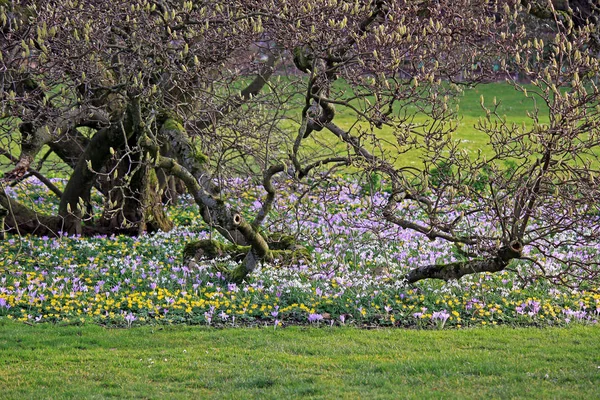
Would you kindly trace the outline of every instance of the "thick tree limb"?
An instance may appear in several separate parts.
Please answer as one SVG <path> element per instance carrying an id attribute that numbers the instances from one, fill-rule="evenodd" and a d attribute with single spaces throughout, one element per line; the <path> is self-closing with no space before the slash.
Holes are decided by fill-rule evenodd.
<path id="1" fill-rule="evenodd" d="M 261 234 L 236 211 L 232 209 L 221 200 L 216 199 L 207 192 L 197 181 L 193 175 L 173 159 L 161 156 L 156 165 L 164 169 L 184 182 L 201 210 L 201 214 L 206 222 L 214 227 L 230 241 L 235 244 L 247 244 L 251 246 L 242 264 L 232 273 L 236 281 L 242 280 L 253 271 L 260 260 L 271 260 L 271 255 L 269 246 Z"/>
<path id="2" fill-rule="evenodd" d="M 245 245 L 247 244 L 253 246 L 258 255 L 262 258 L 267 256 L 269 251 L 267 243 L 261 235 L 235 210 L 228 206 L 221 200 L 215 198 L 204 189 L 197 181 L 193 175 L 179 164 L 176 160 L 166 157 L 160 157 L 157 166 L 167 171 L 183 181 L 196 202 L 201 207 L 201 214 L 207 223 L 213 226 L 229 240 L 235 244 Z"/>
<path id="3" fill-rule="evenodd" d="M 408 283 L 414 283 L 424 279 L 439 279 L 447 281 L 454 279 L 459 279 L 465 275 L 483 272 L 498 272 L 504 270 L 512 259 L 519 258 L 523 248 L 521 242 L 513 241 L 508 245 L 499 249 L 494 257 L 482 259 L 463 261 L 440 265 L 429 265 L 416 268 L 410 271 L 405 278 Z"/>
<path id="4" fill-rule="evenodd" d="M 65 232 L 82 234 L 80 203 L 89 201 L 91 188 L 92 188 L 97 177 L 97 171 L 101 170 L 110 156 L 110 147 L 118 148 L 124 145 L 126 132 L 131 132 L 131 128 L 123 131 L 114 127 L 109 127 L 98 131 L 92 138 L 89 144 L 80 158 L 64 190 L 59 207 L 59 215 L 65 219 Z"/>
<path id="5" fill-rule="evenodd" d="M 258 259 L 251 246 L 240 246 L 233 244 L 226 244 L 213 240 L 201 240 L 188 243 L 185 247 L 183 253 L 183 260 L 186 264 L 194 260 L 199 261 L 203 259 L 213 259 L 225 257 L 229 257 L 238 262 L 242 262 L 241 266 L 233 270 L 217 267 L 218 271 L 225 274 L 228 279 L 233 282 L 241 283 L 249 273 L 247 265 L 252 263 L 254 266 Z M 309 261 L 311 259 L 308 251 L 304 248 L 300 246 L 296 246 L 294 240 L 286 240 L 279 242 L 269 243 L 269 247 L 272 247 L 271 252 L 273 259 L 286 264 L 293 264 L 301 260 Z M 254 260 L 248 261 L 249 253 Z"/>
<path id="6" fill-rule="evenodd" d="M 159 131 L 159 138 L 167 144 L 171 153 L 175 155 L 177 160 L 183 168 L 190 172 L 193 176 L 208 193 L 215 195 L 219 192 L 219 188 L 215 185 L 206 169 L 206 165 L 208 161 L 207 157 L 200 152 L 192 142 L 186 130 L 180 122 L 174 117 L 169 117 L 163 122 Z"/>
<path id="7" fill-rule="evenodd" d="M 17 201 L 8 197 L 4 193 L 0 193 L 0 208 L 7 210 L 7 214 L 4 223 L 8 231 L 17 234 L 31 234 L 51 236 L 55 237 L 59 236 L 62 226 L 62 218 L 55 216 L 50 216 L 41 214 L 29 208 Z"/>
<path id="8" fill-rule="evenodd" d="M 75 169 L 79 160 L 79 159 L 89 144 L 90 140 L 82 135 L 75 127 L 65 134 L 49 142 L 48 145 L 53 152 L 71 168 Z"/>

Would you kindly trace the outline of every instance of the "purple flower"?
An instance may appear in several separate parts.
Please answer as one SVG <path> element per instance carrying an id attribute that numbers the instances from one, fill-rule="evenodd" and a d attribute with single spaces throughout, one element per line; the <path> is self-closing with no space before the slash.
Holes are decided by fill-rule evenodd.
<path id="1" fill-rule="evenodd" d="M 448 319 L 450 315 L 446 310 L 444 310 L 437 312 L 433 312 L 431 318 L 433 321 L 438 320 L 442 321 L 442 323 L 445 323 L 447 319 Z"/>
<path id="2" fill-rule="evenodd" d="M 255 209 L 253 210 L 258 210 L 262 208 L 262 204 L 259 200 L 255 200 L 252 205 L 252 207 Z"/>
<path id="3" fill-rule="evenodd" d="M 128 313 L 124 318 L 128 325 L 130 327 L 132 323 L 136 320 L 137 320 L 137 317 L 131 313 Z"/>
<path id="4" fill-rule="evenodd" d="M 238 288 L 236 284 L 235 283 L 231 283 L 229 284 L 228 285 L 228 291 L 233 292 L 238 292 L 239 289 Z"/>
<path id="5" fill-rule="evenodd" d="M 515 309 L 518 314 L 524 314 L 524 310 L 523 312 L 524 307 L 522 306 L 517 306 L 516 309 Z"/>
<path id="6" fill-rule="evenodd" d="M 323 316 L 321 314 L 315 313 L 310 313 L 308 317 L 308 321 L 312 323 L 313 322 L 315 322 L 323 320 Z"/>
<path id="7" fill-rule="evenodd" d="M 540 310 L 540 302 L 529 300 L 524 303 L 522 303 L 519 307 L 518 305 L 515 309 L 517 313 L 523 315 L 527 310 L 527 314 L 531 317 L 537 315 Z"/>

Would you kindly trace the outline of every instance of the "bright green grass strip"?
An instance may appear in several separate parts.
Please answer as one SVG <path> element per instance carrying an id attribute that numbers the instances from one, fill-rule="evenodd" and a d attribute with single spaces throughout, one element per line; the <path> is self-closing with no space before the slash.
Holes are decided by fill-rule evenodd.
<path id="1" fill-rule="evenodd" d="M 332 329 L 327 328 L 245 329 L 219 330 L 185 326 L 159 328 L 145 327 L 126 330 L 110 330 L 91 325 L 81 327 L 28 326 L 5 321 L 0 323 L 0 398 L 14 399 L 111 398 L 232 398 L 366 398 L 598 398 L 600 394 L 600 330 L 596 327 L 573 327 L 569 329 L 515 329 L 507 328 L 435 331 Z"/>

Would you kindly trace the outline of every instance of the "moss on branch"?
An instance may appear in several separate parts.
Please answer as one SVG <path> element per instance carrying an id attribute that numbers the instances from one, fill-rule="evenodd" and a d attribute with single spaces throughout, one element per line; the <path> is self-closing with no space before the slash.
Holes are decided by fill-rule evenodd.
<path id="1" fill-rule="evenodd" d="M 226 244 L 213 240 L 201 240 L 188 243 L 184 248 L 183 254 L 184 262 L 194 259 L 198 260 L 203 259 L 214 259 L 228 256 L 237 261 L 241 261 L 248 251 L 250 251 L 251 246 L 241 246 L 233 244 Z"/>
<path id="2" fill-rule="evenodd" d="M 5 234 L 4 227 L 5 217 L 8 216 L 8 210 L 0 206 L 0 240 L 4 240 L 5 238 Z"/>
<path id="3" fill-rule="evenodd" d="M 238 283 L 243 282 L 252 271 L 248 266 L 246 259 L 250 253 L 255 251 L 252 246 L 242 246 L 234 244 L 227 244 L 213 240 L 201 240 L 187 243 L 183 251 L 183 259 L 185 264 L 189 263 L 193 260 L 199 261 L 204 259 L 213 260 L 221 258 L 229 258 L 239 263 L 235 269 L 229 269 L 218 265 L 214 266 L 217 271 L 223 274 L 228 281 Z M 309 250 L 301 246 L 297 245 L 293 237 L 281 235 L 281 240 L 273 242 L 273 249 L 267 249 L 267 254 L 264 256 L 256 255 L 262 260 L 266 260 L 284 265 L 296 264 L 302 260 L 306 262 L 311 261 L 311 256 Z"/>

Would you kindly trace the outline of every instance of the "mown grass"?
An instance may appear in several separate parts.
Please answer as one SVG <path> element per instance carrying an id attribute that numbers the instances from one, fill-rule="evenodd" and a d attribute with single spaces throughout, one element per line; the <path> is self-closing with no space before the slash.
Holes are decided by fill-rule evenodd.
<path id="1" fill-rule="evenodd" d="M 382 329 L 370 331 L 344 328 L 309 328 L 216 330 L 189 326 L 165 327 L 143 327 L 125 330 L 107 329 L 93 325 L 77 326 L 23 325 L 0 320 L 0 398 L 39 399 L 81 398 L 347 398 L 597 398 L 600 394 L 600 351 L 597 344 L 600 339 L 600 329 L 593 327 L 582 327 L 542 329 L 514 329 L 508 328 L 432 331 Z"/>

